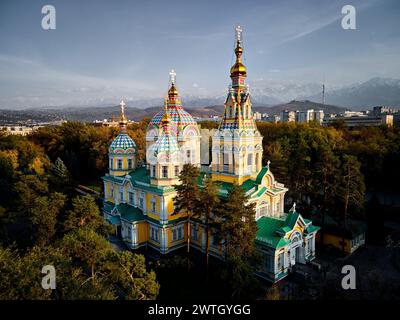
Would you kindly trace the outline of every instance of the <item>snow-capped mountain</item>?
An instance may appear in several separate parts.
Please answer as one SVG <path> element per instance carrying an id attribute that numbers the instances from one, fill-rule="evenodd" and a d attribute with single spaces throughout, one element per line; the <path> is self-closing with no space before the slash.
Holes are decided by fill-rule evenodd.
<path id="1" fill-rule="evenodd" d="M 395 107 L 400 107 L 400 79 L 383 78 L 375 77 L 365 82 L 354 84 L 340 89 L 332 90 L 327 89 L 325 95 L 325 100 L 327 104 L 337 105 L 349 108 L 353 110 L 361 110 L 368 109 L 374 106 L 383 105 Z M 321 94 L 316 94 L 306 97 L 310 100 L 317 101 Z"/>

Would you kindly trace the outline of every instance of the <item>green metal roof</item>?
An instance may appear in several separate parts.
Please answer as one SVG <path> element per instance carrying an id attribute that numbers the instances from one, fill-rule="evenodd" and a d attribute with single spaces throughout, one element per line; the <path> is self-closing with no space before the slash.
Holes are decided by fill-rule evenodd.
<path id="1" fill-rule="evenodd" d="M 130 181 L 133 186 L 138 188 L 144 190 L 159 194 L 162 194 L 174 191 L 175 190 L 173 186 L 158 186 L 150 184 L 150 180 L 151 180 L 149 171 L 144 167 L 139 167 L 129 173 L 130 177 Z M 120 184 L 124 181 L 124 177 L 117 177 L 109 175 L 106 175 L 102 177 L 103 180 L 108 181 L 115 182 Z"/>
<path id="2" fill-rule="evenodd" d="M 311 233 L 317 231 L 321 229 L 319 226 L 311 225 L 309 226 L 308 226 L 306 230 L 305 229 L 306 233 Z"/>
<path id="3" fill-rule="evenodd" d="M 115 204 L 107 201 L 104 201 L 104 203 L 103 210 L 108 213 L 111 213 L 115 205 L 113 205 Z"/>
<path id="4" fill-rule="evenodd" d="M 277 218 L 267 217 L 261 217 L 257 222 L 258 230 L 256 236 L 256 241 L 261 244 L 265 244 L 268 246 L 276 249 L 286 245 L 290 242 L 283 237 L 278 235 L 277 232 L 280 228 L 284 226 L 285 220 Z"/>
<path id="5" fill-rule="evenodd" d="M 293 229 L 295 225 L 300 214 L 294 211 L 290 211 L 287 215 L 285 222 L 285 225 L 289 227 L 291 231 Z"/>
<path id="6" fill-rule="evenodd" d="M 133 207 L 133 206 L 123 203 L 117 205 L 117 209 L 121 216 L 121 219 L 124 219 L 130 222 L 135 222 L 147 220 L 143 213 L 141 209 Z"/>
<path id="7" fill-rule="evenodd" d="M 151 178 L 150 177 L 150 172 L 144 167 L 140 167 L 130 173 L 130 180 L 133 186 L 135 186 L 144 190 L 150 191 L 155 193 L 162 194 L 167 192 L 171 192 L 175 190 L 173 186 L 161 186 L 151 185 L 150 182 Z"/>
<path id="8" fill-rule="evenodd" d="M 109 215 L 106 220 L 108 220 L 110 224 L 111 223 L 113 225 L 119 225 L 120 219 L 120 217 L 118 216 L 113 216 Z"/>
<path id="9" fill-rule="evenodd" d="M 258 174 L 256 178 L 256 182 L 257 184 L 261 184 L 261 182 L 263 178 L 264 177 L 268 170 L 268 166 L 266 166 L 262 167 L 262 168 Z"/>

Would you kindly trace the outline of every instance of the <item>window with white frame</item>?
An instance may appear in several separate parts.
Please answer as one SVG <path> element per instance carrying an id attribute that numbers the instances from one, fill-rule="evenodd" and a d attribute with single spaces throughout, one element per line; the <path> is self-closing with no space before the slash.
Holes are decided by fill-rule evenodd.
<path id="1" fill-rule="evenodd" d="M 253 162 L 253 154 L 249 153 L 248 156 L 248 161 L 247 162 L 248 166 L 252 166 Z"/>
<path id="2" fill-rule="evenodd" d="M 112 185 L 110 189 L 110 194 L 113 199 L 114 196 L 114 188 Z"/>
<path id="3" fill-rule="evenodd" d="M 312 238 L 308 238 L 310 239 L 307 239 L 307 253 L 311 253 L 312 251 Z"/>
<path id="4" fill-rule="evenodd" d="M 129 191 L 128 194 L 128 203 L 133 206 L 135 204 L 134 201 L 134 193 L 131 191 Z"/>
<path id="5" fill-rule="evenodd" d="M 121 186 L 120 193 L 120 202 L 124 202 L 124 192 L 122 187 Z"/>
<path id="6" fill-rule="evenodd" d="M 162 166 L 162 177 L 164 178 L 168 178 L 168 166 Z"/>
<path id="7" fill-rule="evenodd" d="M 199 232 L 199 228 L 198 224 L 193 224 L 191 230 L 191 238 L 196 241 L 198 240 Z"/>
<path id="8" fill-rule="evenodd" d="M 153 165 L 151 167 L 151 177 L 155 177 L 156 175 L 156 167 L 157 166 Z"/>
<path id="9" fill-rule="evenodd" d="M 118 159 L 117 162 L 117 167 L 118 169 L 122 169 L 122 159 Z"/>
<path id="10" fill-rule="evenodd" d="M 151 240 L 159 242 L 159 231 L 157 227 L 150 227 L 150 238 Z"/>
<path id="11" fill-rule="evenodd" d="M 279 271 L 283 268 L 284 264 L 284 252 L 280 253 L 278 256 L 277 267 Z"/>
<path id="12" fill-rule="evenodd" d="M 133 163 L 132 159 L 128 159 L 128 169 L 132 169 L 133 167 Z"/>
<path id="13" fill-rule="evenodd" d="M 110 162 L 110 168 L 113 169 L 113 160 L 111 157 Z"/>
<path id="14" fill-rule="evenodd" d="M 175 178 L 176 177 L 180 176 L 179 175 L 179 166 L 175 166 L 174 171 Z"/>
<path id="15" fill-rule="evenodd" d="M 183 239 L 184 232 L 183 231 L 184 226 L 182 225 L 175 227 L 172 230 L 172 241 L 178 241 Z"/>
<path id="16" fill-rule="evenodd" d="M 256 219 L 257 219 L 264 216 L 268 216 L 269 207 L 268 203 L 262 202 L 264 203 L 261 203 L 259 208 L 256 213 L 257 213 Z"/>

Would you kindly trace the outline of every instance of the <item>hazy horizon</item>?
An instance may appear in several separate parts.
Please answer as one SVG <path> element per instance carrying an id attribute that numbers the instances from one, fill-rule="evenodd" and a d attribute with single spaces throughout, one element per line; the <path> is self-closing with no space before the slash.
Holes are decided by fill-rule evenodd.
<path id="1" fill-rule="evenodd" d="M 239 23 L 243 29 L 244 62 L 248 69 L 248 82 L 251 88 L 292 83 L 301 85 L 326 83 L 329 89 L 365 81 L 375 77 L 400 79 L 400 18 L 400 2 L 395 0 L 335 1 L 323 2 L 314 0 L 276 1 L 150 1 L 146 2 L 93 0 L 83 2 L 54 0 L 50 3 L 39 1 L 5 0 L 0 3 L 0 35 L 2 42 L 0 49 L 0 108 L 11 108 L 101 104 L 118 103 L 120 98 L 135 100 L 159 98 L 165 95 L 168 84 L 168 73 L 171 68 L 176 69 L 178 86 L 183 96 L 210 97 L 224 97 L 229 81 L 229 69 L 233 61 L 234 27 Z M 347 3 L 356 7 L 357 30 L 345 30 L 341 28 L 342 8 Z M 41 9 L 44 4 L 52 4 L 56 8 L 57 30 L 43 30 Z"/>

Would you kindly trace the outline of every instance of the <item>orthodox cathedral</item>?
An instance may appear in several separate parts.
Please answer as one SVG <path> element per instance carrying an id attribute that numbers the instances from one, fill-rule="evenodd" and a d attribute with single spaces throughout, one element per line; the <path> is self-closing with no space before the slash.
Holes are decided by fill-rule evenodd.
<path id="1" fill-rule="evenodd" d="M 118 234 L 130 249 L 135 249 L 143 246 L 153 248 L 163 255 L 185 246 L 187 242 L 187 223 L 191 226 L 191 246 L 204 252 L 206 243 L 204 227 L 199 221 L 189 221 L 185 212 L 174 214 L 174 199 L 176 192 L 173 186 L 179 183 L 178 177 L 184 164 L 189 163 L 200 168 L 218 182 L 221 197 L 226 196 L 234 183 L 241 185 L 251 201 L 256 204 L 255 218 L 258 226 L 256 244 L 263 257 L 263 262 L 256 274 L 275 283 L 285 277 L 296 263 L 305 264 L 315 258 L 315 238 L 319 227 L 312 225 L 312 221 L 305 219 L 296 211 L 295 204 L 288 213 L 284 213 L 284 197 L 288 189 L 274 179 L 269 160 L 266 166 L 262 165 L 262 137 L 253 119 L 249 89 L 245 82 L 247 70 L 242 61 L 243 52 L 240 27 L 236 27 L 236 35 L 235 62 L 230 71 L 231 83 L 224 105 L 224 110 L 219 128 L 212 133 L 211 162 L 204 165 L 201 160 L 200 147 L 202 139 L 199 126 L 190 114 L 183 109 L 176 83 L 176 73 L 171 70 L 168 94 L 164 102 L 164 108 L 157 113 L 149 123 L 146 134 L 146 163 L 140 166 L 137 161 L 137 146 L 127 133 L 127 121 L 124 110 L 125 104 L 121 101 L 120 133 L 109 146 L 109 173 L 102 178 L 104 183 L 104 200 L 103 213 L 106 220 L 115 226 Z M 211 237 L 210 254 L 221 258 L 223 251 L 223 245 Z"/>

